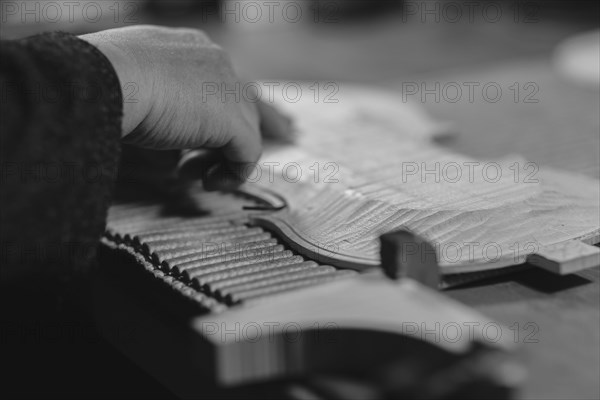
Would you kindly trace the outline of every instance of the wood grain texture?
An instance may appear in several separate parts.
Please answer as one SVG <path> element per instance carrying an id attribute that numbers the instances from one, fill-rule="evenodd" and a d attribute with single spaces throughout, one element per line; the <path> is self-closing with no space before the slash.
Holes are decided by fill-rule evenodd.
<path id="1" fill-rule="evenodd" d="M 339 103 L 317 104 L 307 101 L 295 103 L 282 102 L 283 108 L 298 119 L 299 142 L 294 145 L 267 149 L 260 165 L 273 165 L 273 174 L 264 173 L 248 185 L 255 192 L 257 187 L 276 192 L 286 200 L 288 208 L 278 213 L 257 217 L 253 221 L 278 231 L 292 243 L 299 244 L 307 254 L 340 266 L 361 269 L 379 264 L 378 236 L 393 230 L 406 229 L 428 240 L 436 250 L 442 273 L 447 274 L 487 270 L 521 264 L 539 249 L 573 240 L 596 241 L 600 232 L 600 184 L 598 180 L 539 166 L 517 156 L 496 160 L 477 160 L 435 145 L 432 141 L 437 132 L 447 132 L 401 98 L 353 87 L 341 86 Z"/>

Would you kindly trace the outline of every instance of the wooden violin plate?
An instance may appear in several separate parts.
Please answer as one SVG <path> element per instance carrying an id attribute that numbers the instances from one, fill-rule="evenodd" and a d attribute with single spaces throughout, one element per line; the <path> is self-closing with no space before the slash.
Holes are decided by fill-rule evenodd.
<path id="1" fill-rule="evenodd" d="M 558 273 L 567 273 L 600 264 L 600 250 L 590 244 L 598 243 L 600 232 L 600 183 L 597 179 L 552 169 L 529 162 L 517 156 L 509 156 L 501 160 L 477 160 L 448 150 L 434 143 L 434 137 L 444 132 L 444 125 L 433 122 L 417 107 L 403 101 L 401 97 L 359 88 L 341 86 L 338 103 L 323 104 L 306 101 L 295 103 L 280 101 L 279 105 L 296 119 L 299 132 L 297 143 L 268 148 L 246 187 L 251 192 L 277 193 L 288 205 L 283 211 L 255 218 L 255 222 L 277 231 L 300 252 L 338 266 L 360 269 L 379 264 L 379 236 L 387 232 L 402 229 L 412 232 L 429 241 L 435 249 L 441 273 L 448 274 L 487 270 L 521 264 L 533 259 L 537 265 Z"/>

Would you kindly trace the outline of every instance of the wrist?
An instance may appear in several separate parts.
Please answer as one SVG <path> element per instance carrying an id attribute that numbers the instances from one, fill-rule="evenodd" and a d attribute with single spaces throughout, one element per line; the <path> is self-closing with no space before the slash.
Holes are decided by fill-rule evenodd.
<path id="1" fill-rule="evenodd" d="M 111 63 L 118 77 L 123 101 L 123 112 L 121 137 L 124 137 L 135 129 L 144 119 L 148 115 L 149 109 L 149 100 L 145 90 L 141 90 L 147 87 L 140 79 L 140 72 L 132 61 L 132 57 L 128 56 L 126 52 L 109 42 L 105 41 L 93 34 L 79 36 L 80 39 L 84 40 L 98 48 Z"/>

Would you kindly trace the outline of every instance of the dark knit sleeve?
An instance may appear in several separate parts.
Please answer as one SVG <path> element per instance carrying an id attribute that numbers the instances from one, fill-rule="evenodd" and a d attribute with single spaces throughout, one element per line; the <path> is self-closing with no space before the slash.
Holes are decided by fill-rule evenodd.
<path id="1" fill-rule="evenodd" d="M 34 278 L 72 274 L 88 268 L 104 228 L 106 215 L 116 177 L 120 146 L 122 107 L 122 96 L 118 78 L 108 59 L 95 47 L 73 35 L 62 33 L 50 33 L 15 41 L 0 41 L 0 91 L 1 99 L 0 122 L 0 194 L 1 283 L 12 282 L 17 278 Z"/>

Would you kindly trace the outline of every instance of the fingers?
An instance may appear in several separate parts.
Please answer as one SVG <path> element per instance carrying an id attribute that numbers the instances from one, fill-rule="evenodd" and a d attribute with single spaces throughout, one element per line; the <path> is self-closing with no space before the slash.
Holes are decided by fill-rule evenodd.
<path id="1" fill-rule="evenodd" d="M 244 183 L 248 177 L 252 175 L 262 152 L 261 136 L 267 139 L 286 142 L 294 142 L 295 134 L 292 128 L 292 120 L 273 107 L 260 101 L 256 108 L 246 105 L 242 114 L 244 118 L 235 119 L 232 123 L 230 140 L 220 150 L 192 152 L 183 157 L 179 170 L 180 176 L 190 178 L 201 178 L 205 190 L 220 190 L 227 191 L 234 190 Z M 258 117 L 256 113 L 260 114 L 260 133 L 257 127 Z"/>
<path id="2" fill-rule="evenodd" d="M 285 142 L 289 143 L 294 142 L 296 137 L 291 118 L 277 110 L 276 108 L 264 102 L 260 101 L 257 104 L 260 116 L 260 124 L 262 136 L 267 140 L 272 140 Z"/>
<path id="3" fill-rule="evenodd" d="M 237 120 L 232 122 L 231 131 L 231 138 L 227 144 L 221 149 L 227 160 L 233 163 L 254 163 L 258 161 L 262 152 L 262 143 L 259 129 L 258 128 L 258 122 L 250 123 Z"/>
<path id="4" fill-rule="evenodd" d="M 258 112 L 254 105 L 248 104 L 242 104 L 240 109 L 236 116 L 231 117 L 228 134 L 229 140 L 218 151 L 214 152 L 209 165 L 204 164 L 206 173 L 203 177 L 203 185 L 206 190 L 222 190 L 227 191 L 234 190 L 242 184 L 253 170 L 262 153 L 262 146 L 258 120 Z"/>
<path id="5" fill-rule="evenodd" d="M 232 163 L 226 159 L 220 150 L 197 149 L 195 150 L 184 151 L 177 168 L 177 175 L 182 181 L 201 180 L 206 191 L 211 191 L 218 190 L 227 191 L 236 190 L 244 181 L 243 176 L 239 172 L 244 164 L 238 165 Z"/>
<path id="6" fill-rule="evenodd" d="M 179 167 L 179 177 L 193 179 L 202 179 L 205 190 L 222 190 L 226 191 L 235 190 L 253 174 L 262 152 L 262 138 L 286 142 L 292 142 L 295 136 L 292 127 L 291 119 L 277 111 L 274 107 L 262 102 L 241 101 L 229 109 L 226 115 L 228 121 L 225 138 L 210 141 L 203 146 L 215 149 L 211 151 L 188 153 L 182 160 Z"/>
<path id="7" fill-rule="evenodd" d="M 177 176 L 184 180 L 200 180 L 205 181 L 208 175 L 208 171 L 218 164 L 224 162 L 223 156 L 218 150 L 200 149 L 194 149 L 190 150 L 183 150 L 177 167 Z"/>
<path id="8" fill-rule="evenodd" d="M 240 178 L 235 174 L 233 169 L 229 167 L 228 163 L 221 152 L 217 150 L 207 150 L 200 149 L 196 150 L 185 151 L 178 165 L 178 177 L 184 181 L 195 180 L 200 179 L 203 183 L 204 188 L 208 191 L 219 190 L 227 191 L 236 189 L 242 182 Z"/>

